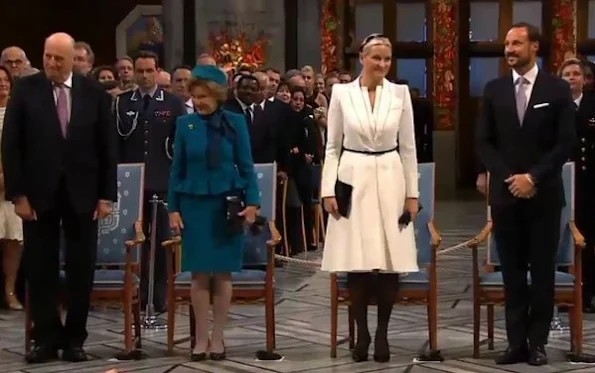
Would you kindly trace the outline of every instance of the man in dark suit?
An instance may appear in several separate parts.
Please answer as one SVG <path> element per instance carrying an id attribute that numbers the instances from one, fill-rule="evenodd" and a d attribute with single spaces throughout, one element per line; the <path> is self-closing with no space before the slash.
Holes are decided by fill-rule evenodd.
<path id="1" fill-rule="evenodd" d="M 95 267 L 98 233 L 98 220 L 108 215 L 117 196 L 116 130 L 110 118 L 111 99 L 102 86 L 89 78 L 73 74 L 74 40 L 68 34 L 58 33 L 46 39 L 43 58 L 44 72 L 22 78 L 16 86 L 7 109 L 1 145 L 5 181 L 6 199 L 14 201 L 16 213 L 23 219 L 24 243 L 24 264 L 26 268 L 31 314 L 35 330 L 35 346 L 25 359 L 31 363 L 41 363 L 56 358 L 58 349 L 63 349 L 62 360 L 83 362 L 87 357 L 82 347 L 87 335 L 86 326 Z M 59 280 L 59 254 L 61 230 L 64 235 L 67 305 L 68 313 L 63 326 L 58 312 Z"/>
<path id="2" fill-rule="evenodd" d="M 430 101 L 426 98 L 421 96 L 418 88 L 411 88 L 411 94 L 414 119 L 415 132 L 417 155 L 418 163 L 433 162 L 433 129 L 434 131 L 433 107 Z"/>
<path id="3" fill-rule="evenodd" d="M 536 62 L 540 36 L 538 28 L 524 22 L 513 26 L 507 34 L 505 42 L 505 57 L 512 70 L 510 75 L 490 81 L 485 87 L 481 119 L 477 129 L 477 150 L 481 163 L 490 172 L 489 193 L 495 238 L 497 243 L 504 284 L 506 325 L 509 348 L 495 360 L 500 364 L 527 362 L 532 365 L 548 364 L 544 347 L 553 313 L 555 258 L 559 242 L 561 210 L 565 202 L 561 172 L 563 164 L 569 159 L 575 136 L 574 124 L 575 112 L 568 84 L 561 79 L 539 71 Z M 531 288 L 527 285 L 527 273 L 530 268 Z"/>

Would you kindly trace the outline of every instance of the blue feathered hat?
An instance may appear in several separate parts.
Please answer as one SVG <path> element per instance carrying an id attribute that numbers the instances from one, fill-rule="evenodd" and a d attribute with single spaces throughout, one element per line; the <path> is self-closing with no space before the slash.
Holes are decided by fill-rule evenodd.
<path id="1" fill-rule="evenodd" d="M 228 83 L 228 77 L 219 67 L 211 65 L 196 65 L 192 71 L 191 74 L 193 78 L 196 78 L 209 81 L 212 81 L 219 85 L 226 86 Z"/>

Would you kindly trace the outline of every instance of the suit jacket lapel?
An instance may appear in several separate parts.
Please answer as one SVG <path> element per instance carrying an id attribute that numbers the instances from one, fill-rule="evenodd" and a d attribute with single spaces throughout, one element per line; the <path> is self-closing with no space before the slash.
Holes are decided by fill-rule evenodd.
<path id="1" fill-rule="evenodd" d="M 44 81 L 43 88 L 47 92 L 43 96 L 45 101 L 44 105 L 48 108 L 47 112 L 50 118 L 53 123 L 55 129 L 60 135 L 62 137 L 61 127 L 57 109 L 55 96 L 54 95 L 54 87 L 51 81 L 47 77 Z"/>
<path id="2" fill-rule="evenodd" d="M 351 104 L 359 125 L 363 133 L 365 133 L 370 140 L 374 139 L 373 132 L 372 123 L 369 121 L 373 120 L 370 114 L 370 110 L 365 100 L 366 99 L 364 95 L 368 93 L 360 86 L 359 79 L 356 79 L 355 81 L 347 85 L 348 95 L 349 95 Z"/>
<path id="3" fill-rule="evenodd" d="M 70 92 L 71 101 L 70 116 L 69 125 L 76 122 L 76 120 L 81 111 L 81 103 L 82 105 L 81 99 L 82 99 L 81 95 L 82 91 L 81 84 L 82 84 L 81 79 L 82 77 L 73 74 L 72 85 Z"/>
<path id="4" fill-rule="evenodd" d="M 392 91 L 390 82 L 388 80 L 384 79 L 381 89 L 377 91 L 377 95 L 381 95 L 377 99 L 379 103 L 374 113 L 375 125 L 374 132 L 374 136 L 375 142 L 382 132 L 387 120 L 390 111 L 391 103 L 398 99 L 394 96 L 394 92 Z"/>
<path id="5" fill-rule="evenodd" d="M 546 103 L 548 98 L 547 93 L 543 86 L 545 77 L 541 71 L 539 71 L 534 83 L 526 110 L 523 122 L 523 126 L 531 123 L 530 120 L 535 110 L 541 110 L 539 109 L 535 109 L 534 106 L 541 103 Z"/>
<path id="6" fill-rule="evenodd" d="M 511 72 L 505 80 L 503 88 L 504 92 L 503 93 L 503 97 L 506 98 L 509 108 L 510 106 L 513 119 L 512 123 L 517 127 L 515 128 L 521 128 L 521 121 L 520 123 L 516 105 L 516 89 Z"/>

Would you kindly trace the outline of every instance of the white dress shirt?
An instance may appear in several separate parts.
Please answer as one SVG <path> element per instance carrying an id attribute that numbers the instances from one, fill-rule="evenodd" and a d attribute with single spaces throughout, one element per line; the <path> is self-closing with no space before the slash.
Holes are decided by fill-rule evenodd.
<path id="1" fill-rule="evenodd" d="M 532 91 L 539 71 L 536 63 L 532 68 L 526 73 L 522 76 L 530 83 L 522 85 L 525 89 L 526 105 L 529 103 L 531 96 Z M 512 73 L 513 84 L 515 84 L 515 93 L 517 93 L 520 85 L 516 83 L 518 78 L 521 76 L 514 69 Z"/>

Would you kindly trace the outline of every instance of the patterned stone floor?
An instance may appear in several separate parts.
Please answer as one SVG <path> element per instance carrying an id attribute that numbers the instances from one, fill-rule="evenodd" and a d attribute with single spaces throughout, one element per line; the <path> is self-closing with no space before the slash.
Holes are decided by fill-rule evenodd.
<path id="1" fill-rule="evenodd" d="M 232 373 L 299 372 L 324 373 L 332 372 L 351 373 L 376 372 L 483 372 L 595 372 L 595 368 L 583 365 L 571 365 L 565 361 L 564 354 L 569 345 L 567 334 L 552 337 L 548 346 L 551 365 L 540 368 L 531 368 L 523 364 L 509 366 L 504 370 L 495 366 L 492 359 L 495 353 L 482 348 L 482 359 L 471 359 L 472 325 L 470 279 L 471 257 L 469 251 L 463 248 L 439 256 L 439 345 L 446 360 L 442 363 L 412 363 L 427 339 L 426 312 L 424 307 L 396 307 L 392 317 L 390 336 L 392 355 L 391 363 L 381 364 L 372 362 L 355 364 L 350 359 L 347 346 L 341 344 L 337 360 L 329 358 L 329 283 L 327 274 L 295 265 L 289 265 L 278 273 L 276 307 L 278 352 L 286 358 L 280 362 L 256 362 L 254 352 L 264 347 L 264 312 L 260 306 L 238 306 L 233 309 L 232 320 L 227 331 L 228 360 L 221 362 L 190 363 L 188 357 L 188 344 L 179 348 L 173 357 L 166 356 L 165 332 L 145 332 L 143 343 L 145 360 L 120 362 L 112 360 L 122 346 L 122 315 L 115 310 L 95 311 L 89 319 L 90 334 L 86 348 L 92 359 L 86 363 L 74 364 L 53 363 L 39 366 L 27 366 L 23 361 L 23 313 L 0 311 L 0 372 L 28 372 L 33 373 L 56 372 L 104 372 L 113 368 L 121 372 L 195 372 Z M 443 202 L 437 204 L 436 222 L 444 238 L 442 249 L 464 241 L 474 235 L 485 224 L 485 215 L 481 202 Z M 585 348 L 587 353 L 595 354 L 595 336 L 589 332 L 595 328 L 595 322 L 588 319 L 585 323 Z M 187 310 L 179 309 L 176 334 L 180 337 L 188 334 Z M 505 347 L 502 313 L 497 311 L 496 349 Z M 347 336 L 346 313 L 341 309 L 339 339 Z M 373 315 L 369 318 L 373 331 L 375 320 Z"/>

